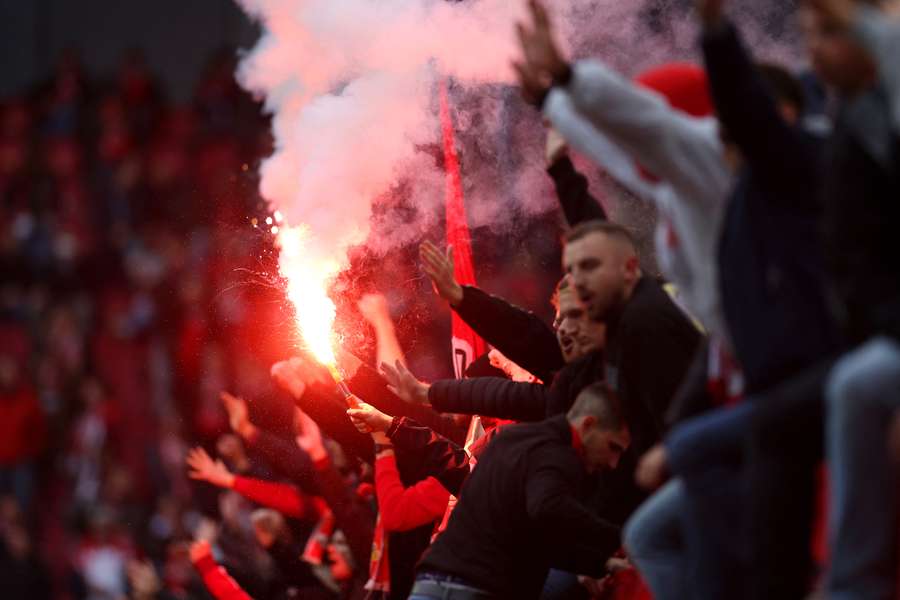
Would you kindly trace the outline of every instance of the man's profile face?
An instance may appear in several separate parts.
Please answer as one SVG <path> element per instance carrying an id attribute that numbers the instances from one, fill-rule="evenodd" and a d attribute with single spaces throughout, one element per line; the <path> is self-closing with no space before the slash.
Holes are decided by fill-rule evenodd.
<path id="1" fill-rule="evenodd" d="M 558 296 L 558 309 L 554 325 L 558 342 L 564 358 L 567 363 L 572 362 L 593 351 L 603 347 L 605 340 L 605 324 L 589 318 L 586 305 L 579 299 L 577 294 L 571 286 L 560 290 Z"/>
<path id="2" fill-rule="evenodd" d="M 563 254 L 563 265 L 579 298 L 587 307 L 589 317 L 596 321 L 605 321 L 612 311 L 623 303 L 627 284 L 634 276 L 636 259 L 628 244 L 614 236 L 601 232 L 594 232 L 566 244 Z"/>
<path id="3" fill-rule="evenodd" d="M 616 431 L 600 427 L 591 417 L 587 417 L 585 425 L 581 430 L 582 442 L 584 450 L 584 460 L 587 470 L 592 473 L 601 471 L 612 470 L 616 468 L 622 455 L 630 444 L 630 435 L 626 427 Z"/>

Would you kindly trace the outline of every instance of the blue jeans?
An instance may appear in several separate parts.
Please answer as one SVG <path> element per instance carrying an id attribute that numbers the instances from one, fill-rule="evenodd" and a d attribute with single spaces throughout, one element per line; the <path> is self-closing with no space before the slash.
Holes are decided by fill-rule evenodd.
<path id="1" fill-rule="evenodd" d="M 587 599 L 588 595 L 587 590 L 579 583 L 577 575 L 567 572 L 555 569 L 551 569 L 545 582 L 544 588 L 541 595 L 541 600 L 572 600 Z"/>
<path id="2" fill-rule="evenodd" d="M 456 598 L 462 598 L 476 600 L 492 600 L 494 596 L 483 590 L 470 586 L 463 580 L 456 576 L 439 573 L 426 572 L 417 574 L 412 593 L 407 600 L 452 600 Z M 434 589 L 433 593 L 416 592 L 416 583 L 427 582 L 433 585 Z"/>
<path id="3" fill-rule="evenodd" d="M 683 525 L 685 494 L 682 482 L 677 478 L 666 484 L 640 506 L 625 525 L 623 539 L 629 558 L 636 566 L 645 582 L 651 591 L 655 600 L 681 600 L 686 598 L 688 571 Z"/>
<path id="4" fill-rule="evenodd" d="M 744 498 L 746 490 L 744 474 L 744 457 L 745 439 L 756 409 L 754 401 L 749 400 L 737 406 L 710 411 L 680 424 L 671 431 L 665 442 L 669 457 L 670 469 L 680 482 L 677 492 L 678 509 L 685 558 L 682 566 L 683 578 L 691 583 L 679 591 L 682 597 L 711 598 L 736 598 L 742 594 L 747 560 L 747 552 L 744 527 L 746 522 Z M 659 585 L 673 585 L 667 576 Z M 666 591 L 663 597 L 680 597 Z M 674 504 L 677 499 L 669 497 L 668 501 Z"/>
<path id="5" fill-rule="evenodd" d="M 900 346 L 892 339 L 879 336 L 844 357 L 834 366 L 826 390 L 827 409 L 826 448 L 831 480 L 829 525 L 832 562 L 827 579 L 828 597 L 833 600 L 893 600 L 898 558 L 896 552 L 898 524 L 898 471 L 889 458 L 886 445 L 889 425 L 900 408 Z"/>

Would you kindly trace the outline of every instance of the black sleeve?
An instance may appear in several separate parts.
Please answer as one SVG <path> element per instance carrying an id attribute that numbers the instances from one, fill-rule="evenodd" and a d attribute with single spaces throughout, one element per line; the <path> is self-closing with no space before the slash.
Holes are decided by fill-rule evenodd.
<path id="1" fill-rule="evenodd" d="M 374 527 L 372 516 L 358 500 L 356 495 L 352 489 L 346 485 L 341 475 L 334 466 L 329 456 L 314 464 L 322 496 L 334 514 L 336 527 L 343 531 L 356 565 L 364 565 L 370 559 Z"/>
<path id="2" fill-rule="evenodd" d="M 315 469 L 307 453 L 290 440 L 282 438 L 262 429 L 257 428 L 256 436 L 249 442 L 250 447 L 257 452 L 278 471 L 280 475 L 284 477 L 301 489 L 309 493 L 317 495 L 320 493 Z"/>
<path id="3" fill-rule="evenodd" d="M 440 414 L 429 407 L 411 404 L 403 401 L 389 390 L 386 382 L 379 373 L 367 365 L 362 364 L 352 378 L 347 381 L 350 390 L 359 397 L 379 410 L 393 417 L 408 417 L 429 428 L 458 444 L 465 444 L 466 427 L 459 425 L 449 416 Z"/>
<path id="4" fill-rule="evenodd" d="M 569 156 L 563 155 L 547 169 L 554 183 L 558 200 L 569 226 L 573 227 L 582 222 L 593 220 L 608 220 L 607 214 L 599 201 L 590 194 L 587 178 L 576 170 Z"/>
<path id="5" fill-rule="evenodd" d="M 456 313 L 479 335 L 508 358 L 546 383 L 551 381 L 554 373 L 562 368 L 565 363 L 554 330 L 539 317 L 498 297 L 489 294 L 475 287 L 463 286 L 463 299 L 457 307 L 453 307 Z"/>
<path id="6" fill-rule="evenodd" d="M 621 376 L 625 389 L 625 410 L 632 418 L 632 445 L 641 452 L 661 439 L 665 431 L 666 414 L 669 406 L 690 367 L 702 337 L 685 315 L 673 304 L 669 306 L 653 306 L 636 316 L 621 330 L 622 350 L 620 361 Z M 640 417 L 641 412 L 649 417 L 650 423 Z M 671 303 L 667 296 L 662 301 Z"/>
<path id="7" fill-rule="evenodd" d="M 409 453 L 420 457 L 424 469 L 423 477 L 434 476 L 452 495 L 458 495 L 463 482 L 470 472 L 467 454 L 461 446 L 410 419 L 401 417 L 394 419 L 388 435 L 397 448 L 398 453 Z"/>
<path id="8" fill-rule="evenodd" d="M 605 572 L 605 562 L 621 545 L 619 528 L 596 516 L 583 504 L 577 500 L 579 467 L 573 456 L 565 456 L 558 449 L 551 451 L 535 451 L 529 457 L 528 481 L 526 488 L 526 509 L 530 518 L 536 523 L 536 533 L 555 549 L 553 566 L 579 574 L 599 576 Z"/>
<path id="9" fill-rule="evenodd" d="M 710 350 L 708 342 L 704 340 L 697 352 L 681 384 L 672 400 L 666 416 L 666 427 L 670 428 L 680 422 L 703 413 L 712 407 L 712 401 L 707 387 L 709 355 Z"/>
<path id="10" fill-rule="evenodd" d="M 435 410 L 446 413 L 473 414 L 519 421 L 539 421 L 546 418 L 548 407 L 551 403 L 552 393 L 549 387 L 542 384 L 515 382 L 506 379 L 489 377 L 480 377 L 466 380 L 440 380 L 433 383 L 430 388 L 428 398 Z"/>
<path id="11" fill-rule="evenodd" d="M 704 31 L 701 44 L 712 94 L 719 120 L 730 138 L 734 140 L 753 172 L 769 189 L 778 191 L 777 198 L 786 200 L 798 206 L 816 208 L 816 194 L 811 192 L 811 184 L 817 181 L 816 164 L 810 145 L 798 128 L 787 123 L 779 112 L 775 98 L 741 42 L 736 28 L 730 23 Z"/>
<path id="12" fill-rule="evenodd" d="M 366 463 L 374 464 L 374 452 L 371 436 L 360 432 L 355 428 L 346 413 L 347 407 L 346 403 L 339 393 L 332 386 L 313 384 L 308 387 L 302 397 L 295 401 L 296 405 L 313 419 L 319 426 L 324 434 L 339 444 L 345 452 L 356 457 Z"/>

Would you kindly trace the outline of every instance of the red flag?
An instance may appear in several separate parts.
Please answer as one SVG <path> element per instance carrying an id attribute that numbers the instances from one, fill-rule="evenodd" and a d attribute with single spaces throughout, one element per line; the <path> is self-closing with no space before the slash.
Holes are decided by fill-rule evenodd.
<path id="1" fill-rule="evenodd" d="M 446 223 L 447 243 L 453 247 L 454 255 L 454 272 L 456 280 L 462 285 L 476 285 L 472 256 L 469 229 L 467 223 L 458 157 L 456 152 L 453 126 L 446 85 L 443 81 L 440 86 L 440 113 L 443 137 L 443 147 L 447 181 L 446 196 Z M 467 367 L 478 357 L 487 352 L 487 344 L 453 311 L 452 316 L 452 343 L 454 371 L 457 378 L 462 378 Z"/>

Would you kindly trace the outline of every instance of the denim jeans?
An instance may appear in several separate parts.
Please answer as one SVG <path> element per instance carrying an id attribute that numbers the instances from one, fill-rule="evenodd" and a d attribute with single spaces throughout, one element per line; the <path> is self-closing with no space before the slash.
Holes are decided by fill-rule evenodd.
<path id="1" fill-rule="evenodd" d="M 670 461 L 670 469 L 679 482 L 668 501 L 670 511 L 677 505 L 684 556 L 681 567 L 686 587 L 676 588 L 677 593 L 664 592 L 664 597 L 737 598 L 742 594 L 747 558 L 745 539 L 745 503 L 744 454 L 745 438 L 756 408 L 753 400 L 748 400 L 738 406 L 714 410 L 685 421 L 672 430 L 665 442 Z M 674 585 L 668 580 L 658 585 Z"/>
<path id="2" fill-rule="evenodd" d="M 685 542 L 683 534 L 683 518 L 685 495 L 682 482 L 677 478 L 667 483 L 641 505 L 625 525 L 623 539 L 629 557 L 636 566 L 646 584 L 651 590 L 654 600 L 681 600 L 687 597 L 687 579 L 688 575 Z"/>
<path id="3" fill-rule="evenodd" d="M 826 388 L 827 411 L 826 448 L 830 471 L 829 525 L 832 560 L 827 580 L 828 596 L 831 600 L 893 600 L 898 558 L 896 553 L 898 525 L 898 469 L 891 463 L 887 450 L 888 427 L 900 408 L 900 345 L 890 338 L 878 337 L 843 357 L 834 367 Z"/>
<path id="4" fill-rule="evenodd" d="M 555 569 L 551 569 L 545 582 L 544 588 L 540 597 L 543 600 L 587 600 L 589 596 L 587 591 L 578 580 L 578 576 L 572 573 Z"/>
<path id="5" fill-rule="evenodd" d="M 452 600 L 456 598 L 462 598 L 474 600 L 494 600 L 494 596 L 483 590 L 470 586 L 463 580 L 455 576 L 439 573 L 426 572 L 416 575 L 416 585 L 420 582 L 430 582 L 435 589 L 433 593 L 427 593 L 417 592 L 415 583 L 408 600 Z"/>

